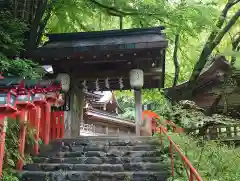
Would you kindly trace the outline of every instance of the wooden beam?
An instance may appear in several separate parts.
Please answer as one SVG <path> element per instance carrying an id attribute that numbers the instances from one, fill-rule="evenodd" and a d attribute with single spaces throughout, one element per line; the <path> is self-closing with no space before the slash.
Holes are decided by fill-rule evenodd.
<path id="1" fill-rule="evenodd" d="M 58 60 L 66 58 L 72 59 L 72 57 L 78 57 L 82 55 L 89 57 L 90 56 L 105 55 L 108 53 L 118 54 L 123 53 L 129 52 L 131 53 L 142 52 L 147 50 L 151 51 L 165 49 L 167 45 L 166 41 L 163 42 L 161 41 L 157 42 L 146 42 L 131 44 L 135 46 L 133 47 L 123 47 L 127 44 L 108 45 L 105 49 L 106 45 L 94 46 L 72 46 L 64 47 L 66 46 L 59 47 L 61 46 L 51 48 L 46 46 L 39 48 L 33 52 L 29 53 L 29 58 L 32 58 L 39 61 L 40 63 L 44 61 L 45 63 L 49 62 L 49 60 L 53 59 Z M 50 42 L 48 45 L 49 46 Z"/>
<path id="2" fill-rule="evenodd" d="M 81 64 L 90 63 L 88 64 L 102 63 L 107 62 L 111 63 L 124 62 L 140 61 L 153 60 L 157 59 L 160 55 L 159 52 L 161 51 L 158 49 L 143 49 L 141 50 L 131 50 L 125 51 L 111 52 L 113 51 L 107 52 L 99 52 L 83 53 L 66 57 L 59 59 L 56 58 L 52 59 L 43 60 L 41 64 L 45 64 L 58 65 L 63 63 L 67 63 L 68 65 L 75 66 L 81 66 Z"/>
<path id="3" fill-rule="evenodd" d="M 124 79 L 123 82 L 124 87 L 122 89 L 120 88 L 120 84 L 117 82 L 115 82 L 111 83 L 109 88 L 106 87 L 104 82 L 100 82 L 99 85 L 99 91 L 104 91 L 115 90 L 128 90 L 132 89 L 130 85 L 130 83 L 128 79 Z M 144 83 L 143 89 L 154 88 L 161 88 L 161 81 L 157 80 L 159 79 L 154 80 L 150 79 L 146 79 Z M 89 91 L 96 91 L 96 87 L 95 82 L 89 82 L 86 87 Z M 80 82 L 78 86 L 82 88 L 83 86 Z"/>
<path id="4" fill-rule="evenodd" d="M 104 80 L 108 77 L 112 79 L 117 79 L 120 77 L 124 78 L 123 79 L 127 78 L 128 80 L 129 76 L 129 73 L 131 69 L 116 69 L 118 70 L 103 71 L 87 72 L 86 73 L 84 72 L 74 73 L 70 75 L 72 76 L 79 80 L 93 80 L 95 81 L 98 77 L 98 79 L 102 79 Z M 144 69 L 143 69 L 145 78 L 146 77 L 157 76 L 161 75 L 162 69 L 160 68 L 146 68 Z"/>

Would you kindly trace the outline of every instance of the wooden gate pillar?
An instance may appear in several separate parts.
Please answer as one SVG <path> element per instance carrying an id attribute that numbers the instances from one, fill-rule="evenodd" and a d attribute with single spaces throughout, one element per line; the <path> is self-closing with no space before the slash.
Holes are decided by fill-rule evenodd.
<path id="1" fill-rule="evenodd" d="M 82 121 L 83 123 L 83 116 L 84 98 L 84 94 L 83 89 L 81 89 L 74 85 L 78 85 L 77 84 L 73 82 L 75 81 L 71 81 L 71 88 L 70 90 L 71 98 L 70 105 L 71 103 L 69 114 L 70 112 L 70 116 L 68 115 L 68 116 L 71 120 L 70 125 L 71 123 L 71 136 L 72 138 L 76 138 L 76 137 L 80 136 L 80 126 Z M 65 120 L 67 125 L 69 120 Z"/>
<path id="2" fill-rule="evenodd" d="M 142 106 L 141 95 L 141 91 L 140 89 L 136 89 L 135 91 L 134 89 L 135 105 L 135 116 L 136 132 L 136 136 L 140 136 L 142 121 Z"/>

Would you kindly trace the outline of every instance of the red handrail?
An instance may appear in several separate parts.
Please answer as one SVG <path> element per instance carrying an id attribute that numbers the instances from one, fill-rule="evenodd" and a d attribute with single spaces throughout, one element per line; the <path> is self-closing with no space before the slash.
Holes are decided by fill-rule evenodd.
<path id="1" fill-rule="evenodd" d="M 160 134 L 165 134 L 163 135 L 167 136 L 168 140 L 170 144 L 169 148 L 170 150 L 171 159 L 172 175 L 174 181 L 174 156 L 173 154 L 174 148 L 178 154 L 179 154 L 181 158 L 184 163 L 188 178 L 189 181 L 194 181 L 196 177 L 196 180 L 199 181 L 203 181 L 203 180 L 200 175 L 197 171 L 193 166 L 189 160 L 183 153 L 177 144 L 172 140 L 171 136 L 168 135 L 167 130 L 164 126 L 160 125 L 158 131 L 159 129 Z M 163 140 L 161 136 L 161 145 L 163 142 Z M 188 167 L 190 173 L 188 173 L 188 171 L 186 167 Z"/>
<path id="2" fill-rule="evenodd" d="M 152 123 L 152 129 L 154 132 L 158 132 L 161 134 L 162 134 L 167 137 L 170 145 L 169 146 L 171 159 L 172 177 L 173 181 L 174 179 L 174 173 L 175 175 L 174 166 L 174 156 L 173 154 L 174 148 L 179 155 L 184 163 L 184 167 L 185 167 L 188 178 L 189 181 L 194 181 L 195 179 L 198 181 L 203 181 L 203 180 L 200 175 L 195 168 L 194 168 L 189 160 L 183 153 L 177 144 L 172 140 L 171 136 L 168 135 L 168 131 L 166 127 L 163 125 L 168 125 L 172 127 L 175 134 L 184 132 L 184 129 L 177 126 L 176 124 L 169 120 L 167 120 L 162 124 L 158 127 L 157 124 L 156 120 L 160 119 L 160 116 L 159 116 L 155 113 L 154 112 L 149 110 L 144 110 L 142 116 L 144 120 L 145 115 L 152 119 L 151 121 Z M 162 145 L 163 143 L 163 137 L 161 137 L 160 142 Z"/>

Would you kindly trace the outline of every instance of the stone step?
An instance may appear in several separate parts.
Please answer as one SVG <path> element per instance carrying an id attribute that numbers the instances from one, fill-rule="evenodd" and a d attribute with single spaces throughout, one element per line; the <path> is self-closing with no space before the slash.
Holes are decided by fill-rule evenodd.
<path id="1" fill-rule="evenodd" d="M 156 137 L 148 136 L 127 136 L 129 135 L 123 136 L 111 136 L 105 135 L 107 136 L 80 136 L 76 138 L 67 138 L 55 139 L 58 140 L 77 140 L 75 139 L 80 140 L 151 140 L 155 138 Z"/>
<path id="2" fill-rule="evenodd" d="M 72 145 L 74 146 L 69 145 L 65 145 L 61 143 L 53 143 L 55 144 L 44 146 L 43 145 L 40 149 L 40 156 L 44 156 L 46 157 L 53 156 L 57 153 L 61 151 L 62 152 L 83 152 L 94 151 L 111 152 L 115 150 L 124 151 L 152 151 L 161 146 L 159 146 L 146 144 L 130 146 L 110 146 L 105 144 L 99 143 L 94 143 L 86 145 Z"/>
<path id="3" fill-rule="evenodd" d="M 60 152 L 56 153 L 56 156 L 63 158 L 64 157 L 104 157 L 108 156 L 117 157 L 152 157 L 150 156 L 154 157 L 161 156 L 162 153 L 158 151 L 125 151 L 127 152 L 117 150 L 113 150 L 106 153 L 107 152 L 97 151 L 90 151 L 83 153 L 85 152 Z M 40 155 L 41 157 L 41 154 Z"/>
<path id="4" fill-rule="evenodd" d="M 73 146 L 71 147 L 72 151 L 79 151 L 83 152 L 94 151 L 99 151 L 108 152 L 114 150 L 125 151 L 151 151 L 156 150 L 156 146 L 148 145 L 143 145 L 127 146 L 107 146 L 100 144 L 89 144 L 91 145 L 81 146 L 82 145 L 77 146 Z"/>
<path id="5" fill-rule="evenodd" d="M 69 145 L 73 146 L 78 145 L 83 145 L 83 146 L 96 143 L 105 145 L 110 146 L 131 146 L 145 144 L 149 144 L 154 145 L 158 144 L 158 140 L 154 139 L 151 137 L 144 138 L 144 137 L 140 139 L 136 139 L 130 138 L 132 139 L 126 138 L 117 138 L 119 137 L 111 138 L 106 138 L 106 139 L 95 137 L 97 138 L 91 139 L 84 138 L 66 139 L 58 139 L 53 142 L 54 143 L 58 142 L 62 142 Z"/>
<path id="6" fill-rule="evenodd" d="M 53 172 L 33 171 L 22 171 L 19 176 L 21 181 L 166 181 L 169 176 L 169 172 L 165 171 L 151 172 L 104 172 L 98 171 L 90 172 L 82 171 L 84 172 L 76 171 L 66 171 L 68 172 L 62 171 Z"/>
<path id="7" fill-rule="evenodd" d="M 41 157 L 34 157 L 33 160 L 34 163 L 60 163 L 79 164 L 115 164 L 130 163 L 147 162 L 151 163 L 155 163 L 163 161 L 164 158 L 162 157 L 77 157 L 61 158 L 57 157 L 53 158 Z"/>
<path id="8" fill-rule="evenodd" d="M 147 163 L 137 162 L 139 163 L 135 163 L 115 164 L 75 164 L 51 163 L 35 164 L 37 163 L 32 164 L 28 164 L 24 166 L 24 170 L 35 171 L 57 171 L 61 170 L 68 171 L 102 171 L 115 172 L 134 171 L 162 171 L 168 169 L 167 167 L 166 169 L 166 165 L 159 163 Z"/>

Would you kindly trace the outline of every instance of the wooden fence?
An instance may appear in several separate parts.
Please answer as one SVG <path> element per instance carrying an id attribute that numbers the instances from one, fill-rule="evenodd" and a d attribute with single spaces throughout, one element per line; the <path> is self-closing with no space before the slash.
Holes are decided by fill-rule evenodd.
<path id="1" fill-rule="evenodd" d="M 204 138 L 208 140 L 216 140 L 233 141 L 239 141 L 240 139 L 240 124 L 236 124 L 238 125 L 215 125 L 208 128 L 205 132 L 205 136 Z M 195 132 L 196 134 L 199 133 L 199 130 L 196 130 Z"/>

